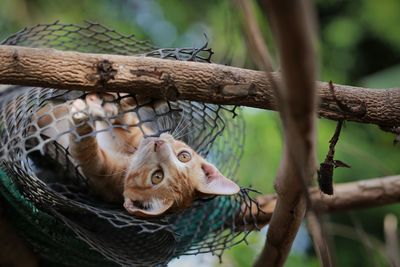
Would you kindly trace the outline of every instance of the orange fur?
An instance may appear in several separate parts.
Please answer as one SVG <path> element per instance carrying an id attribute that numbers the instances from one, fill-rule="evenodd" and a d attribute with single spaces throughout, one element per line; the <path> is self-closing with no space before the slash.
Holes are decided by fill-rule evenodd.
<path id="1" fill-rule="evenodd" d="M 130 112 L 137 104 L 134 98 L 125 96 L 118 105 L 109 102 L 102 104 L 104 98 L 112 99 L 116 96 L 112 94 L 88 94 L 84 100 L 80 99 L 73 101 L 69 109 L 69 115 L 71 116 L 72 126 L 76 128 L 76 134 L 69 134 L 69 147 L 71 154 L 87 178 L 92 189 L 101 197 L 107 201 L 120 202 L 124 201 L 124 206 L 129 213 L 140 216 L 150 216 L 159 215 L 168 210 L 176 211 L 189 207 L 199 193 L 218 195 L 233 194 L 238 192 L 239 187 L 231 181 L 221 175 L 217 169 L 200 156 L 186 144 L 174 139 L 170 134 L 163 134 L 158 138 L 144 138 L 142 131 L 150 132 L 150 130 L 137 127 L 139 120 L 135 112 Z M 92 134 L 92 133 L 106 127 L 101 119 L 93 124 L 89 121 L 89 116 L 98 118 L 114 116 L 113 125 L 127 125 L 128 129 L 113 128 L 111 132 Z M 162 173 L 161 182 L 156 184 L 151 180 L 157 171 Z M 178 157 L 183 150 L 191 159 L 183 163 Z M 45 108 L 42 113 L 49 112 Z M 38 124 L 46 124 L 42 120 Z"/>

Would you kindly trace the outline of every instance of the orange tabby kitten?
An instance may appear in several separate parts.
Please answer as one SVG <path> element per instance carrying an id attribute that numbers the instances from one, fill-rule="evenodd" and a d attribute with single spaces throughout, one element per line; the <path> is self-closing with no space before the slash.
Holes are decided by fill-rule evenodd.
<path id="1" fill-rule="evenodd" d="M 144 138 L 141 129 L 136 126 L 139 121 L 134 112 L 122 113 L 125 111 L 130 110 L 136 106 L 135 100 L 131 97 L 122 98 L 119 106 L 111 101 L 104 102 L 105 99 L 111 100 L 116 96 L 112 94 L 104 94 L 100 96 L 94 93 L 86 95 L 85 100 L 79 99 L 75 100 L 68 109 L 71 117 L 72 126 L 76 128 L 76 134 L 71 133 L 68 140 L 63 141 L 65 147 L 69 146 L 70 152 L 75 161 L 79 164 L 91 187 L 96 193 L 107 201 L 116 202 L 123 202 L 126 210 L 132 214 L 145 217 L 160 215 L 169 210 L 181 210 L 191 205 L 196 197 L 204 195 L 229 195 L 239 193 L 240 187 L 222 175 L 215 166 L 209 163 L 186 144 L 173 138 L 170 134 L 165 133 L 156 138 Z M 115 128 L 111 131 L 105 131 L 90 135 L 94 131 L 101 131 L 110 127 L 103 117 L 110 117 L 113 125 L 129 125 L 128 129 Z M 41 117 L 39 125 L 49 124 Z M 142 130 L 149 132 L 151 130 L 142 125 Z M 97 118 L 95 122 L 91 123 L 89 117 Z M 64 113 L 66 109 L 59 109 L 58 113 Z M 49 110 L 44 108 L 39 114 Z M 56 118 L 59 114 L 54 114 Z"/>

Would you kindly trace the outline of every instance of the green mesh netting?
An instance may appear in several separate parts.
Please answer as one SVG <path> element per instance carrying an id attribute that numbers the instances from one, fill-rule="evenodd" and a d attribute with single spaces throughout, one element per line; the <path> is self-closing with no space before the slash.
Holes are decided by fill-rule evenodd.
<path id="1" fill-rule="evenodd" d="M 67 227 L 59 220 L 47 213 L 36 208 L 34 204 L 23 196 L 19 191 L 17 185 L 9 178 L 5 172 L 0 171 L 0 190 L 2 203 L 7 203 L 6 210 L 7 218 L 12 221 L 15 227 L 20 230 L 20 234 L 31 244 L 33 248 L 40 249 L 36 251 L 47 261 L 46 266 L 60 266 L 63 262 L 68 266 L 119 266 L 107 260 L 99 253 L 91 249 L 89 245 L 76 237 L 73 231 Z"/>
<path id="2" fill-rule="evenodd" d="M 160 218 L 144 220 L 127 214 L 121 206 L 105 203 L 91 195 L 84 176 L 69 154 L 69 150 L 58 143 L 61 136 L 70 134 L 74 129 L 59 133 L 57 138 L 46 138 L 32 115 L 46 105 L 52 108 L 85 96 L 87 92 L 80 92 L 47 88 L 14 87 L 0 94 L 0 141 L 1 181 L 0 185 L 1 198 L 5 202 L 8 217 L 48 265 L 87 266 L 164 266 L 174 257 L 209 252 L 220 256 L 225 249 L 244 240 L 249 231 L 239 232 L 236 228 L 237 221 L 246 226 L 244 212 L 254 204 L 246 189 L 242 189 L 238 195 L 230 197 L 217 197 L 206 200 L 199 200 L 182 213 L 166 215 Z M 139 127 L 150 127 L 158 135 L 164 132 L 170 132 L 185 124 L 181 139 L 214 164 L 227 176 L 232 177 L 237 169 L 242 151 L 244 128 L 243 122 L 236 107 L 232 107 L 187 101 L 170 101 L 163 99 L 140 100 L 140 96 L 130 94 L 137 104 L 133 110 L 140 119 Z M 197 48 L 155 49 L 149 42 L 138 41 L 132 36 L 122 35 L 99 24 L 89 23 L 82 25 L 63 24 L 56 22 L 52 24 L 40 25 L 25 29 L 6 39 L 1 44 L 52 48 L 85 52 L 148 56 L 178 60 L 209 62 L 213 52 L 205 47 Z M 114 101 L 119 101 L 127 96 L 120 96 Z M 53 124 L 60 122 L 63 118 L 58 118 Z M 116 126 L 109 123 L 109 130 Z M 104 118 L 108 123 L 111 118 Z"/>

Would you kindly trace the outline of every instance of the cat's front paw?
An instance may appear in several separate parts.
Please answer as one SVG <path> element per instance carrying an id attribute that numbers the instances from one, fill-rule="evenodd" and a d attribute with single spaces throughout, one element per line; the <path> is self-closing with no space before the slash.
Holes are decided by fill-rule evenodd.
<path id="1" fill-rule="evenodd" d="M 93 130 L 92 126 L 88 123 L 89 119 L 89 108 L 85 101 L 81 99 L 75 99 L 71 104 L 70 110 L 73 123 L 76 127 L 75 129 L 77 134 L 81 136 L 84 135 L 89 134 Z"/>
<path id="2" fill-rule="evenodd" d="M 114 96 L 110 94 L 101 94 L 91 93 L 86 96 L 85 100 L 89 110 L 90 115 L 94 116 L 96 118 L 105 118 L 105 117 L 109 118 L 117 115 L 118 114 L 118 110 L 117 105 L 113 102 L 114 98 Z"/>
<path id="3" fill-rule="evenodd" d="M 92 94 L 88 94 L 85 98 L 85 101 L 87 105 L 89 114 L 93 117 L 97 119 L 100 119 L 106 117 L 106 112 L 104 108 L 102 106 L 103 100 L 95 93 L 90 93 Z"/>
<path id="4" fill-rule="evenodd" d="M 75 124 L 78 124 L 85 121 L 89 120 L 88 109 L 88 107 L 85 102 L 81 99 L 77 99 L 72 102 L 71 109 L 72 119 Z"/>

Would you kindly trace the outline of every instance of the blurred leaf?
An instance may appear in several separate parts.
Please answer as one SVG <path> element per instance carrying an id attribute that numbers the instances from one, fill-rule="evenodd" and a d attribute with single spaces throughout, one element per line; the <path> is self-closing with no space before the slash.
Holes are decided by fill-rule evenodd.
<path id="1" fill-rule="evenodd" d="M 400 65 L 396 65 L 398 66 L 391 67 L 378 72 L 367 76 L 360 81 L 360 85 L 371 88 L 382 88 L 399 87 L 400 85 Z"/>

